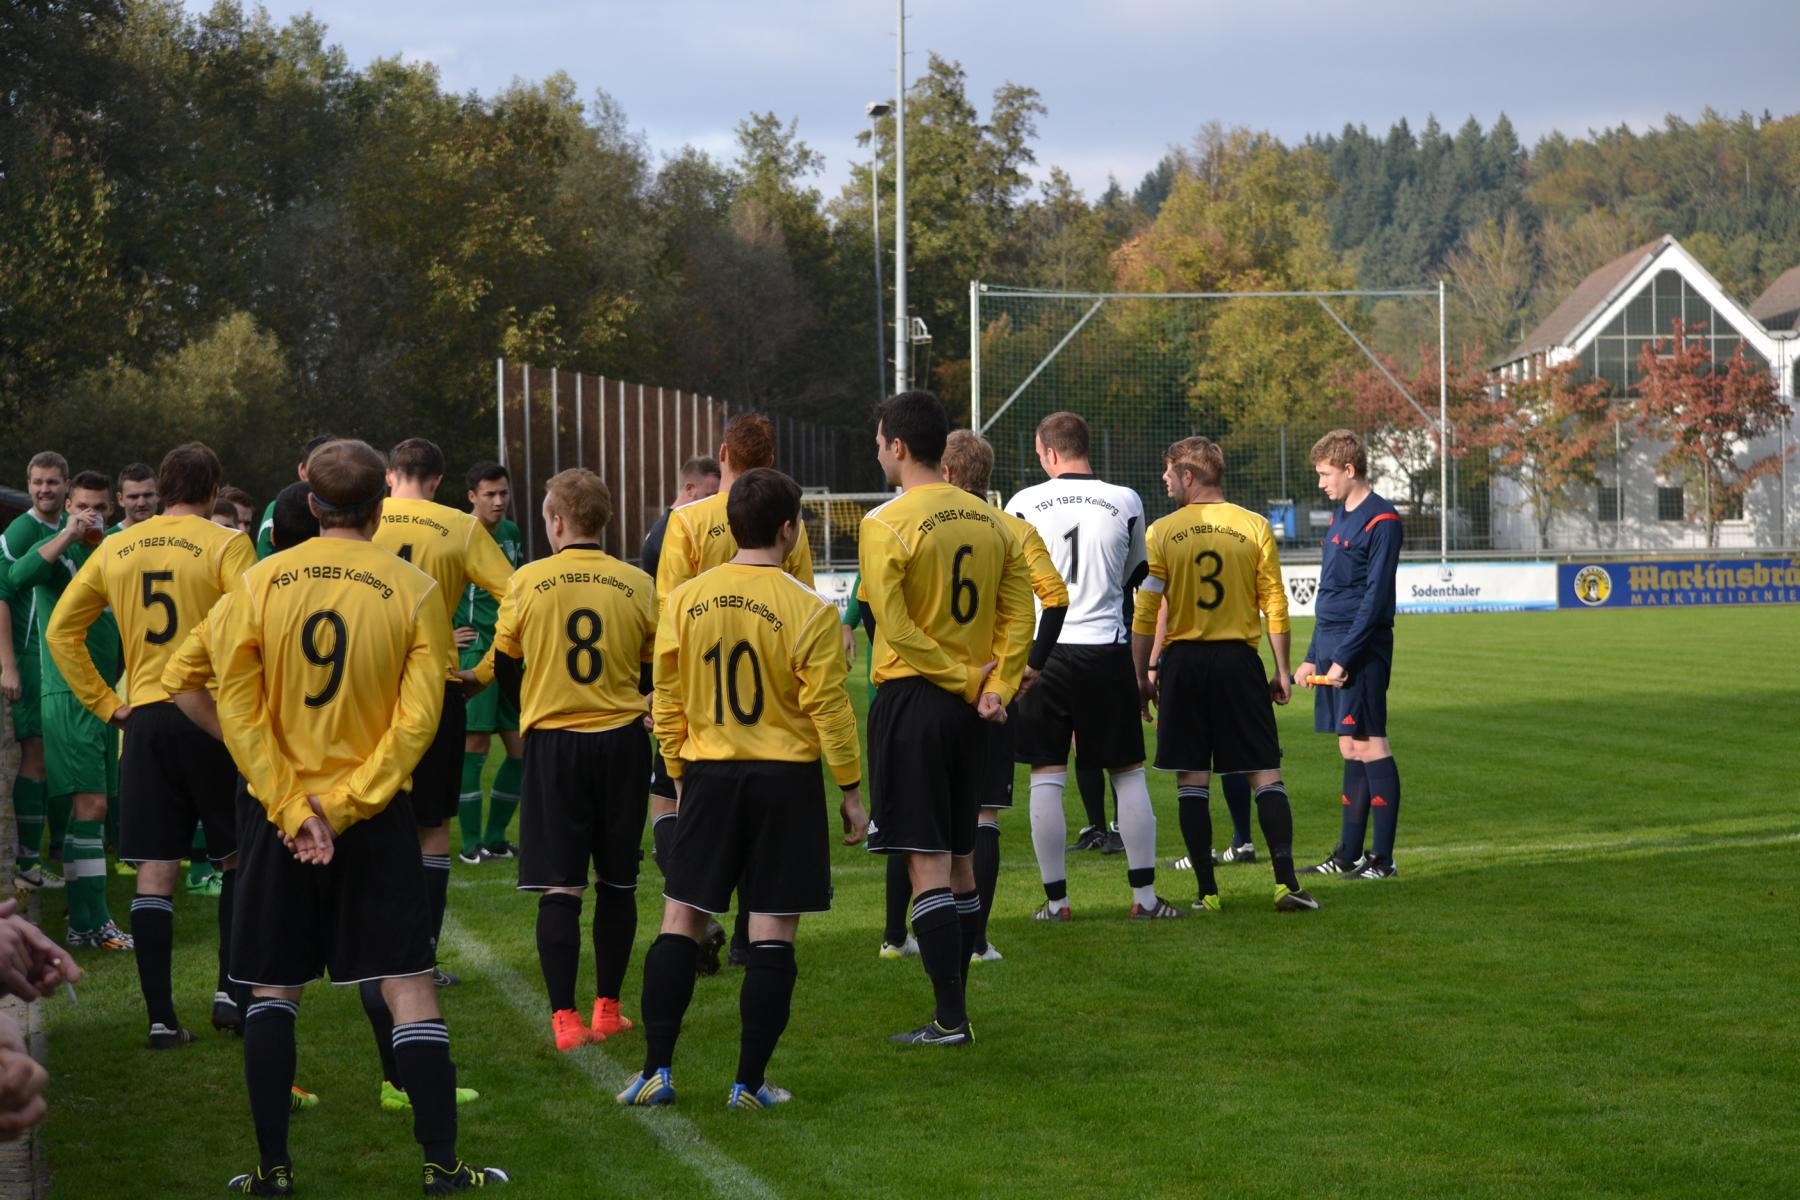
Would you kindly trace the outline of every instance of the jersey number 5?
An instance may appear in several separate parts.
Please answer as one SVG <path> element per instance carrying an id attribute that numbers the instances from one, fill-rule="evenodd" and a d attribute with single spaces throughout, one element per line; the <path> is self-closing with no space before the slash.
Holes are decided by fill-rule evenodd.
<path id="1" fill-rule="evenodd" d="M 157 584 L 172 582 L 175 574 L 171 571 L 144 571 L 140 575 L 143 601 L 145 608 L 162 607 L 166 614 L 166 621 L 161 629 L 146 629 L 145 641 L 153 646 L 170 642 L 174 637 L 178 623 L 177 613 L 173 597 L 157 589 Z"/>

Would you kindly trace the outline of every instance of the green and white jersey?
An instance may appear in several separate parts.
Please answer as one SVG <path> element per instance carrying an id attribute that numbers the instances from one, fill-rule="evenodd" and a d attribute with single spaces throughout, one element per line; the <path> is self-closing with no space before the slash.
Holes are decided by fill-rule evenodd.
<path id="1" fill-rule="evenodd" d="M 44 563 L 35 583 L 33 607 L 43 625 L 48 625 L 51 615 L 63 592 L 95 548 L 73 541 L 56 563 Z M 101 676 L 108 684 L 116 687 L 123 673 L 122 639 L 110 609 L 103 612 L 89 628 L 86 640 L 87 652 Z M 37 652 L 40 664 L 40 697 L 70 690 L 48 647 L 40 636 Z"/>
<path id="2" fill-rule="evenodd" d="M 255 541 L 256 556 L 259 561 L 268 557 L 274 553 L 273 538 L 273 525 L 276 501 L 270 500 L 266 506 L 256 532 Z"/>
<path id="3" fill-rule="evenodd" d="M 461 652 L 465 659 L 474 651 L 477 662 L 492 644 L 498 613 L 498 602 L 485 589 L 471 582 L 465 585 L 452 622 L 452 628 L 473 627 L 478 631 L 477 640 Z M 502 519 L 490 533 L 515 571 L 523 564 L 522 532 L 512 520 Z"/>
<path id="4" fill-rule="evenodd" d="M 36 658 L 42 629 L 48 619 L 48 610 L 40 614 L 34 606 L 38 569 L 46 565 L 35 551 L 37 545 L 59 533 L 67 517 L 59 513 L 55 524 L 46 524 L 32 508 L 13 520 L 0 537 L 0 555 L 4 558 L 11 585 L 8 598 L 11 609 L 13 646 L 17 659 Z"/>

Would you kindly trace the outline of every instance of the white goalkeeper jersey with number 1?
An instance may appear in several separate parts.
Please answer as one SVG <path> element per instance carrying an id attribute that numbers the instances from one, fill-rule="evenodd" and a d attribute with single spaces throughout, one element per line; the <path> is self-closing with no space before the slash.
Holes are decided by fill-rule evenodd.
<path id="1" fill-rule="evenodd" d="M 1018 492 L 1003 508 L 1029 522 L 1039 531 L 1069 592 L 1070 602 L 1058 642 L 1072 645 L 1107 645 L 1127 641 L 1126 585 L 1146 560 L 1144 511 L 1140 497 L 1133 490 L 1084 474 L 1066 474 Z"/>

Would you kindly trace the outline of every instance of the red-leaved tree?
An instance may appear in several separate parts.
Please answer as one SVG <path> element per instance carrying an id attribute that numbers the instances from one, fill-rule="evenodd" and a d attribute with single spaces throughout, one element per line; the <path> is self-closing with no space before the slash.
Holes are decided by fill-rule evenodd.
<path id="1" fill-rule="evenodd" d="M 1371 363 L 1336 381 L 1347 396 L 1354 426 L 1367 435 L 1372 458 L 1385 467 L 1391 466 L 1403 479 L 1414 513 L 1424 511 L 1427 496 L 1436 496 L 1439 486 L 1439 368 L 1435 348 L 1420 347 L 1417 368 L 1408 373 L 1384 355 L 1381 362 L 1412 398 L 1411 402 Z M 1460 362 L 1453 363 L 1445 381 L 1451 433 L 1448 450 L 1453 460 L 1484 444 L 1479 432 L 1487 383 L 1478 350 L 1465 346 Z"/>
<path id="2" fill-rule="evenodd" d="M 1519 507 L 1532 515 L 1541 546 L 1547 548 L 1550 527 L 1558 513 L 1580 511 L 1586 500 L 1577 489 L 1596 483 L 1595 454 L 1610 426 L 1606 382 L 1598 380 L 1577 385 L 1574 381 L 1574 362 L 1545 370 L 1533 379 L 1506 382 L 1490 400 L 1473 439 L 1489 452 L 1492 471 L 1514 483 L 1523 497 Z"/>
<path id="3" fill-rule="evenodd" d="M 1673 337 L 1646 345 L 1638 361 L 1641 376 L 1636 389 L 1634 423 L 1645 435 L 1670 444 L 1660 463 L 1669 476 L 1698 477 L 1702 486 L 1701 517 L 1705 524 L 1708 546 L 1716 546 L 1718 524 L 1740 508 L 1753 482 L 1780 469 L 1782 453 L 1774 452 L 1747 459 L 1750 442 L 1773 433 L 1792 411 L 1780 398 L 1768 369 L 1748 360 L 1740 346 L 1728 364 L 1716 364 L 1704 338 L 1689 339 L 1682 322 L 1673 325 Z"/>

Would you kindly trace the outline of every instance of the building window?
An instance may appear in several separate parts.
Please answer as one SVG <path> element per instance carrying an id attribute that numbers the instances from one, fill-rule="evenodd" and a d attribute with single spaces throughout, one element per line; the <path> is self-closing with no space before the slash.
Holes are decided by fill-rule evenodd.
<path id="1" fill-rule="evenodd" d="M 1729 521 L 1740 521 L 1744 519 L 1745 509 L 1743 493 L 1739 493 L 1726 498 L 1723 507 L 1722 519 Z"/>
<path id="2" fill-rule="evenodd" d="M 1620 521 L 1620 494 L 1617 488 L 1603 485 L 1598 491 L 1598 518 L 1601 522 L 1614 523 Z"/>
<path id="3" fill-rule="evenodd" d="M 1685 501 L 1684 490 L 1681 486 L 1669 487 L 1660 485 L 1657 489 L 1657 517 L 1658 521 L 1677 522 L 1685 520 Z"/>

